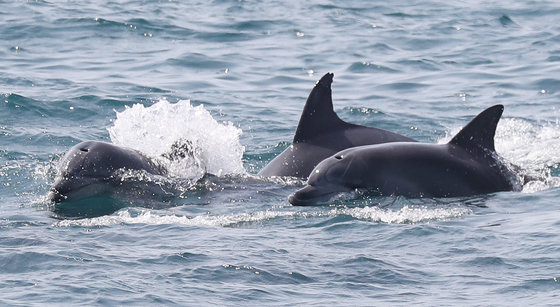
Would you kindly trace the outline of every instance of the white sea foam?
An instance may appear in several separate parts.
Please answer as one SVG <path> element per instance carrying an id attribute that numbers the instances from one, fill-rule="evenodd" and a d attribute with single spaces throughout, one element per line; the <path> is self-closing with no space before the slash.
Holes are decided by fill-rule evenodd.
<path id="1" fill-rule="evenodd" d="M 307 211 L 291 208 L 277 208 L 261 211 L 223 215 L 215 215 L 207 214 L 190 217 L 182 215 L 162 215 L 150 210 L 143 210 L 137 214 L 131 214 L 130 209 L 122 210 L 112 215 L 75 220 L 60 220 L 53 226 L 62 227 L 78 226 L 83 227 L 91 227 L 108 226 L 122 224 L 133 224 L 164 225 L 168 224 L 194 226 L 228 227 L 246 223 L 257 223 L 280 218 L 316 218 L 325 217 L 329 218 L 344 215 L 348 215 L 361 220 L 382 223 L 417 223 L 454 218 L 473 213 L 470 209 L 463 206 L 450 207 L 410 206 L 406 205 L 399 209 L 382 208 L 375 206 L 370 207 L 342 208 L 336 208 L 328 210 Z"/>
<path id="2" fill-rule="evenodd" d="M 89 218 L 77 220 L 63 220 L 56 223 L 55 226 L 63 227 L 76 226 L 88 227 L 99 226 L 108 226 L 120 224 L 136 224 L 159 225 L 172 224 L 194 226 L 231 226 L 236 224 L 252 222 L 259 222 L 276 218 L 297 216 L 299 212 L 291 211 L 282 211 L 270 210 L 247 213 L 243 213 L 227 215 L 200 215 L 191 217 L 179 215 L 160 215 L 150 210 L 144 210 L 137 214 L 133 214 L 128 210 L 122 210 L 110 216 L 104 216 L 93 218 Z"/>
<path id="3" fill-rule="evenodd" d="M 536 125 L 524 120 L 518 119 L 504 119 L 498 126 L 496 133 L 496 150 L 504 157 L 517 165 L 530 170 L 541 170 L 548 167 L 556 167 L 560 162 L 560 128 L 556 125 Z"/>
<path id="4" fill-rule="evenodd" d="M 522 119 L 506 118 L 501 120 L 498 124 L 495 137 L 495 143 L 496 151 L 507 161 L 518 166 L 523 170 L 534 177 L 539 178 L 537 181 L 531 181 L 524 185 L 523 192 L 530 193 L 553 187 L 560 187 L 560 178 L 551 175 L 551 170 L 556 169 L 560 163 L 560 129 L 559 124 L 535 124 Z M 444 138 L 437 141 L 441 144 L 446 143 L 457 133 L 462 129 L 457 127 L 448 132 Z"/>
<path id="5" fill-rule="evenodd" d="M 202 105 L 194 107 L 188 100 L 182 100 L 176 103 L 171 103 L 163 99 L 148 107 L 138 104 L 128 107 L 123 112 L 117 112 L 117 117 L 112 126 L 108 128 L 111 141 L 116 144 L 133 148 L 160 162 L 168 168 L 170 176 L 197 180 L 207 173 L 217 176 L 246 173 L 242 162 L 242 158 L 245 148 L 240 143 L 239 138 L 243 131 L 229 122 L 219 123 L 212 116 Z M 187 149 L 178 155 L 172 151 L 174 146 L 182 146 Z"/>
<path id="6" fill-rule="evenodd" d="M 338 209 L 333 209 L 333 214 L 347 214 L 357 219 L 390 224 L 395 223 L 399 224 L 406 223 L 418 223 L 436 220 L 445 220 L 458 217 L 472 213 L 473 211 L 463 206 L 451 207 L 446 207 L 442 208 L 438 207 L 420 206 L 410 206 L 406 205 L 398 210 L 392 210 L 375 206 L 369 207 L 362 207 Z"/>

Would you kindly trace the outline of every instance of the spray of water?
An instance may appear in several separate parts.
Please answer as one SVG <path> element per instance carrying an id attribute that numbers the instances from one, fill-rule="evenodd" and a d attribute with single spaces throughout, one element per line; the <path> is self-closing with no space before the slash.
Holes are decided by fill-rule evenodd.
<path id="1" fill-rule="evenodd" d="M 140 151 L 165 166 L 172 177 L 183 178 L 197 180 L 207 173 L 220 177 L 222 176 L 246 173 L 242 162 L 242 158 L 245 148 L 240 143 L 239 138 L 243 131 L 229 122 L 220 123 L 201 105 L 195 107 L 187 100 L 182 100 L 176 103 L 171 103 L 164 99 L 148 107 L 138 104 L 128 107 L 123 112 L 117 112 L 117 117 L 112 126 L 108 128 L 111 141 L 115 144 L 133 148 Z"/>

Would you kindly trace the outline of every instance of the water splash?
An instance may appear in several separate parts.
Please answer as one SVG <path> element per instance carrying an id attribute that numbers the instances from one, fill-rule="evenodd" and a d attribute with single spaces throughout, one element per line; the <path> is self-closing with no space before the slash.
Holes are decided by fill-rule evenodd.
<path id="1" fill-rule="evenodd" d="M 540 126 L 521 119 L 504 119 L 498 126 L 496 133 L 496 149 L 507 159 L 524 168 L 537 171 L 549 167 L 556 167 L 560 162 L 560 155 L 556 154 L 560 151 L 560 127 L 553 125 L 544 125 Z"/>
<path id="2" fill-rule="evenodd" d="M 117 117 L 112 126 L 108 128 L 111 140 L 115 144 L 133 148 L 140 151 L 164 165 L 172 177 L 186 178 L 194 180 L 200 179 L 204 174 L 208 173 L 219 177 L 234 174 L 245 174 L 242 159 L 245 148 L 240 143 L 239 139 L 242 131 L 229 122 L 218 123 L 206 109 L 201 105 L 193 107 L 188 100 L 182 100 L 173 104 L 163 99 L 148 107 L 138 104 L 128 107 L 123 112 L 117 112 Z"/>
<path id="3" fill-rule="evenodd" d="M 560 126 L 550 124 L 536 125 L 525 120 L 519 119 L 504 119 L 498 126 L 496 133 L 496 149 L 503 157 L 514 164 L 519 166 L 530 175 L 538 179 L 527 183 L 523 188 L 523 192 L 530 193 L 539 191 L 553 187 L 560 187 L 560 178 L 554 174 L 560 163 L 560 140 Z"/>

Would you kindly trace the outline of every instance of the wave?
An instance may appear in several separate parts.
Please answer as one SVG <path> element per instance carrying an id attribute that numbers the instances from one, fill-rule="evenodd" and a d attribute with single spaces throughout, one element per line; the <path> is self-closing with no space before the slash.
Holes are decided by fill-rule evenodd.
<path id="1" fill-rule="evenodd" d="M 221 227 L 234 227 L 254 223 L 260 223 L 277 219 L 335 218 L 345 215 L 354 219 L 376 223 L 399 224 L 422 223 L 438 220 L 445 220 L 470 214 L 474 211 L 469 208 L 460 205 L 442 206 L 405 205 L 398 209 L 382 208 L 375 206 L 357 207 L 353 208 L 343 207 L 331 209 L 324 208 L 312 211 L 290 207 L 281 207 L 260 211 L 219 215 L 213 215 L 209 214 L 192 216 L 169 214 L 160 214 L 156 211 L 150 210 L 140 210 L 132 208 L 123 209 L 110 216 L 105 216 L 75 220 L 62 220 L 57 222 L 52 226 L 61 227 L 89 227 L 108 226 L 126 224 L 167 225 L 166 224 L 192 226 Z"/>

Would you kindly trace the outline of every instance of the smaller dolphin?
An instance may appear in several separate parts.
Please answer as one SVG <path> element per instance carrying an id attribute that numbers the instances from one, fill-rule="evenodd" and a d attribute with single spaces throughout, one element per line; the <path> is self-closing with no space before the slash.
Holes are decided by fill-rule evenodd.
<path id="1" fill-rule="evenodd" d="M 142 170 L 155 175 L 166 175 L 166 170 L 138 151 L 104 142 L 96 141 L 86 141 L 73 146 L 62 158 L 59 162 L 55 181 L 48 195 L 49 201 L 58 202 L 76 200 L 101 194 L 110 187 L 119 185 L 118 181 L 115 177 L 117 170 Z"/>
<path id="2" fill-rule="evenodd" d="M 266 165 L 258 174 L 263 177 L 278 176 L 287 176 L 307 178 L 312 170 L 319 162 L 341 150 L 357 146 L 393 142 L 416 142 L 408 137 L 377 128 L 362 126 L 348 123 L 340 119 L 333 108 L 331 85 L 333 80 L 333 73 L 326 73 L 317 83 L 309 95 L 301 116 L 291 145 Z"/>
<path id="3" fill-rule="evenodd" d="M 520 187 L 516 174 L 509 170 L 495 152 L 494 137 L 497 124 L 503 111 L 503 105 L 496 105 L 482 112 L 467 125 L 447 144 L 406 143 L 402 142 L 363 146 L 343 150 L 319 163 L 312 172 L 305 187 L 289 196 L 289 202 L 294 205 L 308 205 L 325 201 L 342 192 L 348 192 L 357 189 L 367 189 L 384 196 L 398 195 L 415 198 L 420 197 L 451 197 L 468 196 L 503 191 L 511 191 Z"/>

